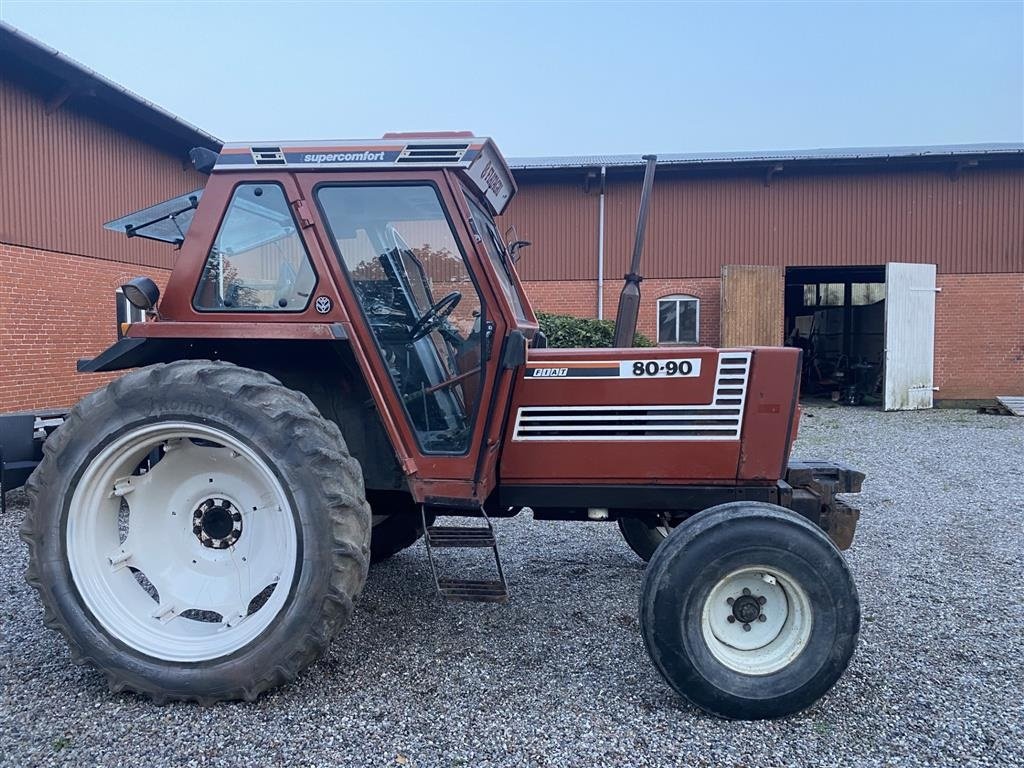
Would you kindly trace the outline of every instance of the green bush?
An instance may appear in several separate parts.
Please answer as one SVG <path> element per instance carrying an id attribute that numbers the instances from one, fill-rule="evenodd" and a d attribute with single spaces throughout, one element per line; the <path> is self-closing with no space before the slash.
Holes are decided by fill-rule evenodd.
<path id="1" fill-rule="evenodd" d="M 614 338 L 614 323 L 609 320 L 602 320 L 544 313 L 537 313 L 541 329 L 545 335 L 549 346 L 557 348 L 591 348 L 612 347 Z M 634 337 L 634 347 L 654 347 L 653 342 L 638 332 Z"/>

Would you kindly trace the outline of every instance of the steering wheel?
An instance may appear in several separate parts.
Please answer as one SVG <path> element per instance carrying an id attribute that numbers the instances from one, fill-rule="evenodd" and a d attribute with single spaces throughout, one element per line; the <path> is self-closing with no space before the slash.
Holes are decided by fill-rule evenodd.
<path id="1" fill-rule="evenodd" d="M 461 292 L 453 291 L 436 302 L 414 323 L 410 330 L 411 341 L 417 341 L 431 332 L 447 318 L 459 303 L 462 297 Z"/>

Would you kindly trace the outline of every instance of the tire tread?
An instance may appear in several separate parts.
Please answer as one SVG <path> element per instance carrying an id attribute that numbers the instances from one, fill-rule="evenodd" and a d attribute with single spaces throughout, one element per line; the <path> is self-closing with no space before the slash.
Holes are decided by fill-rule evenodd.
<path id="1" fill-rule="evenodd" d="M 25 579 L 39 593 L 44 609 L 43 624 L 63 635 L 75 664 L 94 666 L 103 673 L 112 691 L 135 691 L 158 703 L 169 701 L 193 701 L 205 706 L 220 700 L 254 700 L 266 690 L 293 679 L 323 653 L 339 628 L 346 622 L 365 581 L 369 559 L 369 507 L 365 499 L 361 467 L 350 454 L 338 425 L 324 418 L 305 394 L 287 388 L 269 374 L 221 361 L 202 360 L 159 364 L 133 371 L 86 396 L 71 411 L 65 421 L 44 443 L 44 458 L 27 482 L 28 510 L 19 531 L 30 552 Z M 71 435 L 87 426 L 86 415 L 110 398 L 116 404 L 137 391 L 155 392 L 172 383 L 193 385 L 197 383 L 243 400 L 290 437 L 291 447 L 321 480 L 321 491 L 330 520 L 331 541 L 331 578 L 315 609 L 317 618 L 279 665 L 216 695 L 167 693 L 85 651 L 52 603 L 52 595 L 41 579 L 38 564 L 45 526 L 38 502 L 42 489 L 60 474 L 59 458 Z"/>

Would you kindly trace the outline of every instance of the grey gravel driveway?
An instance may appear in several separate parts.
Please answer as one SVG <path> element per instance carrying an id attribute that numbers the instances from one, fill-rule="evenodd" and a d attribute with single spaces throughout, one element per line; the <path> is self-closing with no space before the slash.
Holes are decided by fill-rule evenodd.
<path id="1" fill-rule="evenodd" d="M 110 694 L 96 672 L 71 665 L 62 639 L 41 626 L 41 606 L 24 582 L 25 550 L 16 533 L 25 500 L 16 492 L 0 527 L 0 763 L 6 765 L 386 766 L 965 765 L 1024 765 L 1024 420 L 954 411 L 884 414 L 872 410 L 811 407 L 802 422 L 798 454 L 845 460 L 867 471 L 860 528 L 848 557 L 860 590 L 864 618 L 860 646 L 848 673 L 825 699 L 798 717 L 767 723 L 723 722 L 687 707 L 661 681 L 646 657 L 635 614 L 644 565 L 624 546 L 614 525 L 535 523 L 527 517 L 498 523 L 513 600 L 509 606 L 445 605 L 433 596 L 425 553 L 418 546 L 373 570 L 354 620 L 323 659 L 292 685 L 270 693 L 254 704 L 155 706 L 136 696 Z"/>

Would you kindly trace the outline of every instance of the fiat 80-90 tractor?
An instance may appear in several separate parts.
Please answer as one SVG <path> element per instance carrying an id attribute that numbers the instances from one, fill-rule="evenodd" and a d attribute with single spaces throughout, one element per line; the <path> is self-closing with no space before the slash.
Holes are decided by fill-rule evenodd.
<path id="1" fill-rule="evenodd" d="M 292 678 L 321 654 L 352 611 L 370 566 L 423 538 L 437 589 L 446 599 L 503 602 L 508 596 L 491 520 L 529 509 L 536 520 L 616 521 L 647 566 L 640 603 L 640 627 L 654 666 L 678 693 L 704 710 L 732 718 L 772 718 L 808 707 L 837 681 L 853 653 L 860 623 L 856 588 L 840 551 L 850 545 L 858 513 L 836 496 L 859 491 L 863 475 L 839 464 L 789 460 L 798 422 L 798 349 L 680 347 L 589 349 L 548 349 L 496 222 L 517 190 L 510 171 L 492 141 L 464 134 L 389 134 L 381 140 L 228 145 L 218 154 L 193 150 L 193 163 L 210 177 L 204 188 L 108 224 L 125 234 L 170 242 L 181 249 L 162 297 L 153 281 L 139 277 L 122 287 L 127 299 L 147 314 L 101 355 L 79 362 L 81 372 L 133 370 L 83 399 L 45 444 L 45 456 L 28 483 L 30 505 L 22 533 L 30 548 L 29 581 L 41 594 L 47 624 L 62 631 L 76 658 L 97 666 L 115 690 L 130 689 L 160 700 L 250 699 Z M 496 558 L 495 578 L 451 578 L 439 560 L 445 547 L 484 548 Z M 435 525 L 441 515 L 467 517 L 466 524 Z"/>

